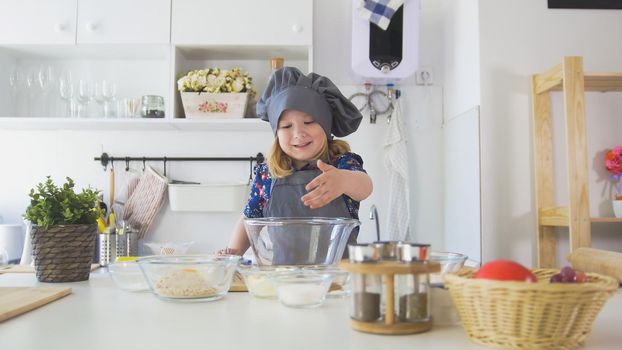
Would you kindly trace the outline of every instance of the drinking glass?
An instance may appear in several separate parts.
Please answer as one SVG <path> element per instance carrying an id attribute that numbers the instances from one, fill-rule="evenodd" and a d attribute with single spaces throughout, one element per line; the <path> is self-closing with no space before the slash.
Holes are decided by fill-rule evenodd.
<path id="1" fill-rule="evenodd" d="M 87 117 L 88 111 L 88 107 L 93 98 L 93 83 L 85 79 L 80 79 L 78 85 L 78 94 L 77 98 L 79 103 L 78 116 L 82 118 Z"/>
<path id="2" fill-rule="evenodd" d="M 64 109 L 61 113 L 62 116 L 68 116 L 71 118 L 75 117 L 75 105 L 73 100 L 74 94 L 74 89 L 72 75 L 70 71 L 66 70 L 60 75 L 59 81 L 59 93 L 60 97 L 64 102 Z"/>
<path id="3" fill-rule="evenodd" d="M 46 65 L 41 65 L 38 74 L 38 82 L 41 89 L 42 97 L 42 115 L 50 115 L 49 110 L 48 96 L 52 88 L 54 81 L 53 69 L 51 65 L 44 66 Z"/>

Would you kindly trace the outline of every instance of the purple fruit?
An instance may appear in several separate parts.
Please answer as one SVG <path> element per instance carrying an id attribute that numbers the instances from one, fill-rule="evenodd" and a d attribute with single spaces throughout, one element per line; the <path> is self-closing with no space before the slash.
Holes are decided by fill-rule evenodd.
<path id="1" fill-rule="evenodd" d="M 558 273 L 559 274 L 552 275 L 550 278 L 550 283 L 561 283 L 563 282 L 562 277 L 562 275 Z"/>
<path id="2" fill-rule="evenodd" d="M 570 283 L 575 281 L 576 274 L 575 270 L 571 267 L 570 266 L 566 266 L 561 269 L 560 273 L 562 277 L 562 281 L 566 283 Z"/>

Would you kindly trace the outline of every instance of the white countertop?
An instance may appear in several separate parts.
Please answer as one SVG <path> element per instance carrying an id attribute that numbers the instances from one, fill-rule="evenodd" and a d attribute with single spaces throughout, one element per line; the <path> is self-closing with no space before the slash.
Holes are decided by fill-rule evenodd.
<path id="1" fill-rule="evenodd" d="M 0 274 L 0 286 L 70 286 L 73 290 L 73 294 L 0 324 L 0 350 L 56 349 L 150 349 L 219 349 L 232 348 L 286 350 L 319 349 L 359 350 L 402 349 L 489 349 L 469 341 L 460 326 L 436 326 L 429 332 L 415 335 L 389 336 L 360 333 L 351 329 L 349 319 L 349 299 L 329 299 L 318 309 L 293 309 L 282 306 L 275 300 L 256 299 L 245 293 L 230 293 L 222 300 L 199 303 L 178 303 L 162 301 L 147 292 L 137 293 L 124 292 L 114 286 L 104 268 L 92 273 L 89 281 L 63 284 L 38 283 L 33 274 Z M 618 292 L 605 306 L 594 323 L 592 334 L 584 349 L 621 349 L 622 333 L 619 326 L 622 321 L 622 293 Z"/>

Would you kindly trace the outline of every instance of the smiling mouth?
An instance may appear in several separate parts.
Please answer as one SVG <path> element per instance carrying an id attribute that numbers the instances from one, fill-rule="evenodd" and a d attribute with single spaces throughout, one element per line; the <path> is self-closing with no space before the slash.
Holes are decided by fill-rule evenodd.
<path id="1" fill-rule="evenodd" d="M 306 143 L 297 145 L 293 145 L 293 147 L 299 149 L 299 148 L 303 148 L 310 145 L 313 142 L 308 142 Z"/>

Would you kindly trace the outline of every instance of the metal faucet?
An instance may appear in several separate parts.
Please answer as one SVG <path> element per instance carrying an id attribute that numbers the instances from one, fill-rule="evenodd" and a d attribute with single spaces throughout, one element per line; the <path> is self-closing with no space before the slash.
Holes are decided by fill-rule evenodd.
<path id="1" fill-rule="evenodd" d="M 372 205 L 370 209 L 369 218 L 371 220 L 375 220 L 376 232 L 377 241 L 380 241 L 380 230 L 379 226 L 380 226 L 379 222 L 379 218 L 377 209 L 375 205 Z"/>

